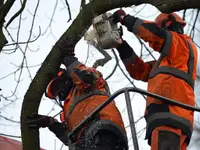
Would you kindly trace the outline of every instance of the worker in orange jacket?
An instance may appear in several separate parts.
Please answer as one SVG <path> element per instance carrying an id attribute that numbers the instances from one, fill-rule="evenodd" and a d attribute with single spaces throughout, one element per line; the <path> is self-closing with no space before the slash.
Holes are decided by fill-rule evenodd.
<path id="1" fill-rule="evenodd" d="M 99 106 L 107 100 L 110 95 L 109 89 L 107 83 L 103 78 L 101 73 L 94 68 L 89 68 L 77 60 L 77 58 L 73 56 L 69 56 L 64 58 L 63 64 L 66 66 L 66 70 L 62 69 L 60 70 L 55 78 L 53 78 L 47 87 L 46 96 L 52 99 L 58 98 L 60 101 L 64 101 L 62 123 L 58 123 L 55 119 L 47 116 L 37 115 L 35 114 L 28 117 L 28 123 L 30 127 L 49 127 L 49 129 L 55 133 L 57 137 L 67 145 L 69 144 L 68 137 L 68 133 L 72 131 L 76 127 L 90 114 Z M 75 143 L 69 148 L 77 150 L 98 150 L 102 149 L 111 150 L 128 150 L 128 144 L 125 130 L 122 118 L 118 109 L 116 106 L 114 101 L 113 101 L 105 107 L 99 114 L 76 135 L 75 139 Z"/>
<path id="2" fill-rule="evenodd" d="M 154 22 L 147 21 L 127 14 L 121 9 L 113 13 L 113 18 L 116 23 L 118 22 L 127 27 L 128 31 L 132 32 L 137 36 L 147 42 L 151 48 L 160 53 L 160 58 L 156 61 L 145 62 L 139 57 L 135 53 L 125 40 L 121 40 L 121 44 L 117 48 L 120 56 L 127 70 L 134 79 L 148 82 L 148 91 L 189 105 L 194 106 L 194 81 L 196 77 L 197 50 L 190 37 L 183 33 L 183 29 L 186 24 L 176 13 L 167 14 L 161 13 L 155 20 Z M 147 124 L 146 137 L 152 150 L 186 150 L 186 148 L 189 143 L 193 129 L 193 111 L 185 109 L 165 103 L 157 99 L 148 96 L 146 106 L 145 117 Z"/>

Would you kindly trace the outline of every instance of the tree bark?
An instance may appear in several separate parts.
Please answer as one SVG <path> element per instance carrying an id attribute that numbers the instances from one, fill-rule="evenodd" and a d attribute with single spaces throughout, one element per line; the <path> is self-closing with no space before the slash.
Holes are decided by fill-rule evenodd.
<path id="1" fill-rule="evenodd" d="M 123 7 L 127 7 L 133 5 L 138 5 L 143 3 L 147 3 L 152 4 L 160 10 L 164 12 L 170 12 L 176 10 L 172 5 L 176 5 L 177 8 L 185 9 L 188 3 L 189 8 L 194 7 L 194 8 L 199 7 L 199 0 L 179 0 L 175 3 L 176 0 L 143 0 L 94 0 L 89 4 L 85 5 L 85 6 L 80 12 L 77 17 L 66 31 L 60 38 L 55 45 L 44 61 L 44 62 L 38 71 L 29 88 L 25 95 L 24 100 L 22 105 L 21 116 L 21 130 L 23 146 L 23 150 L 39 150 L 39 131 L 37 130 L 29 129 L 26 124 L 25 120 L 27 116 L 33 113 L 38 113 L 38 110 L 41 99 L 47 85 L 50 81 L 53 75 L 57 72 L 60 65 L 61 51 L 65 51 L 70 45 L 75 45 L 81 38 L 90 25 L 94 16 L 90 14 L 98 15 L 115 8 Z M 196 6 L 191 4 L 196 2 Z"/>
<path id="2" fill-rule="evenodd" d="M 196 8 L 200 8 L 200 1 L 198 0 L 144 0 L 144 3 L 148 3 L 154 6 L 160 10 L 161 12 L 166 13 L 170 13 L 175 11 L 184 10 L 182 9 Z"/>

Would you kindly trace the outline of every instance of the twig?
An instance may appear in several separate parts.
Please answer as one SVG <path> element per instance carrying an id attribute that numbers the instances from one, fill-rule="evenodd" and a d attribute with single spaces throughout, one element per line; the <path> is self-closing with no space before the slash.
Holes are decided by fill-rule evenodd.
<path id="1" fill-rule="evenodd" d="M 8 22 L 5 27 L 7 28 L 12 22 L 12 21 L 20 15 L 24 9 L 26 5 L 27 0 L 24 0 L 22 4 L 22 6 L 19 11 L 14 14 Z"/>
<path id="2" fill-rule="evenodd" d="M 13 123 L 20 123 L 20 121 L 16 121 L 8 118 L 4 116 L 0 115 L 0 117 L 4 119 Z"/>
<path id="3" fill-rule="evenodd" d="M 193 39 L 194 38 L 195 28 L 198 17 L 200 9 L 198 9 L 197 12 L 193 25 L 190 33 L 190 37 Z"/>
<path id="4" fill-rule="evenodd" d="M 15 1 L 16 0 L 7 0 L 3 6 L 1 7 L 0 20 L 0 25 L 3 25 L 3 23 L 5 19 L 6 16 L 13 5 Z"/>
<path id="5" fill-rule="evenodd" d="M 69 4 L 67 0 L 65 0 L 68 10 L 69 16 L 69 18 L 67 22 L 68 22 L 72 19 L 71 14 L 71 12 Z"/>
<path id="6" fill-rule="evenodd" d="M 47 32 L 48 28 L 50 28 L 52 24 L 56 11 L 58 3 L 58 0 L 56 0 L 55 6 L 54 7 L 53 12 L 51 16 L 49 24 L 45 30 L 44 33 L 41 34 L 43 35 Z"/>
<path id="7" fill-rule="evenodd" d="M 41 34 L 41 29 L 39 25 L 39 34 L 38 35 L 35 39 L 28 41 L 28 43 L 32 43 L 36 41 L 40 36 Z M 16 42 L 14 43 L 4 45 L 7 46 L 16 45 L 23 44 L 27 44 L 27 42 Z"/>
<path id="8" fill-rule="evenodd" d="M 117 57 L 117 54 L 116 54 L 114 49 L 111 49 L 114 55 L 116 62 L 116 63 L 112 71 L 112 72 L 104 79 L 107 80 L 113 75 L 116 70 L 119 63 L 119 61 Z"/>
<path id="9" fill-rule="evenodd" d="M 21 136 L 12 135 L 1 133 L 0 134 L 0 135 L 9 137 L 16 138 L 21 138 Z"/>
<path id="10" fill-rule="evenodd" d="M 111 56 L 104 50 L 94 41 L 91 41 L 90 45 L 91 44 L 105 57 L 102 59 L 100 59 L 96 61 L 93 65 L 94 68 L 97 68 L 99 66 L 104 66 L 107 62 L 111 60 Z"/>

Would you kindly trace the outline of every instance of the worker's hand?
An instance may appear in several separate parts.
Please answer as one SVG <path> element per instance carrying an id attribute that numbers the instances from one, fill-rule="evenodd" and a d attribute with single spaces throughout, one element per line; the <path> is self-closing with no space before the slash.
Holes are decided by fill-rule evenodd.
<path id="1" fill-rule="evenodd" d="M 74 68 L 73 73 L 74 73 L 73 76 L 75 73 L 74 79 L 78 77 L 79 78 L 85 83 L 90 85 L 89 86 L 93 85 L 97 79 L 97 75 L 93 72 L 86 69 L 81 69 L 81 70 L 77 68 Z"/>
<path id="2" fill-rule="evenodd" d="M 56 122 L 57 122 L 57 120 L 51 117 L 37 114 L 34 114 L 27 116 L 26 123 L 27 123 L 29 127 L 35 128 L 39 128 L 42 127 L 42 128 L 51 126 L 53 124 Z"/>
<path id="3" fill-rule="evenodd" d="M 124 18 L 127 14 L 121 9 L 119 10 L 117 10 L 113 15 L 113 21 L 117 23 L 119 22 L 123 24 L 123 20 Z"/>

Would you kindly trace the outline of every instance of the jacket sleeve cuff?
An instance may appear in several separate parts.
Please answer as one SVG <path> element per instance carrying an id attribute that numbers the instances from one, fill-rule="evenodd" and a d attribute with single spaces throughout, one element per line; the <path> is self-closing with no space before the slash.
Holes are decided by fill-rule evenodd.
<path id="1" fill-rule="evenodd" d="M 76 61 L 74 62 L 69 66 L 67 67 L 67 71 L 70 76 L 71 76 L 71 75 L 75 68 L 78 68 L 76 67 L 80 65 L 83 64 L 78 61 Z"/>
<path id="2" fill-rule="evenodd" d="M 122 24 L 126 26 L 128 30 L 129 31 L 134 32 L 132 31 L 136 21 L 138 18 L 135 17 L 130 15 L 126 15 L 128 16 L 125 16 L 122 22 Z"/>
<path id="3" fill-rule="evenodd" d="M 133 63 L 131 64 L 135 63 L 138 57 L 137 55 L 129 45 L 126 41 L 123 41 L 123 43 L 117 47 L 117 49 L 119 53 L 119 55 L 121 59 L 125 65 L 128 64 Z"/>
<path id="4" fill-rule="evenodd" d="M 75 68 L 83 63 L 79 62 L 77 58 L 75 57 L 65 57 L 63 63 L 65 66 L 67 70 L 67 72 L 71 77 L 72 72 L 74 69 Z"/>
<path id="5" fill-rule="evenodd" d="M 122 60 L 127 58 L 131 55 L 132 55 L 133 52 L 134 54 L 133 50 L 126 41 L 123 40 L 122 44 L 120 44 L 117 48 L 116 46 L 117 51 L 118 49 L 119 55 Z"/>

